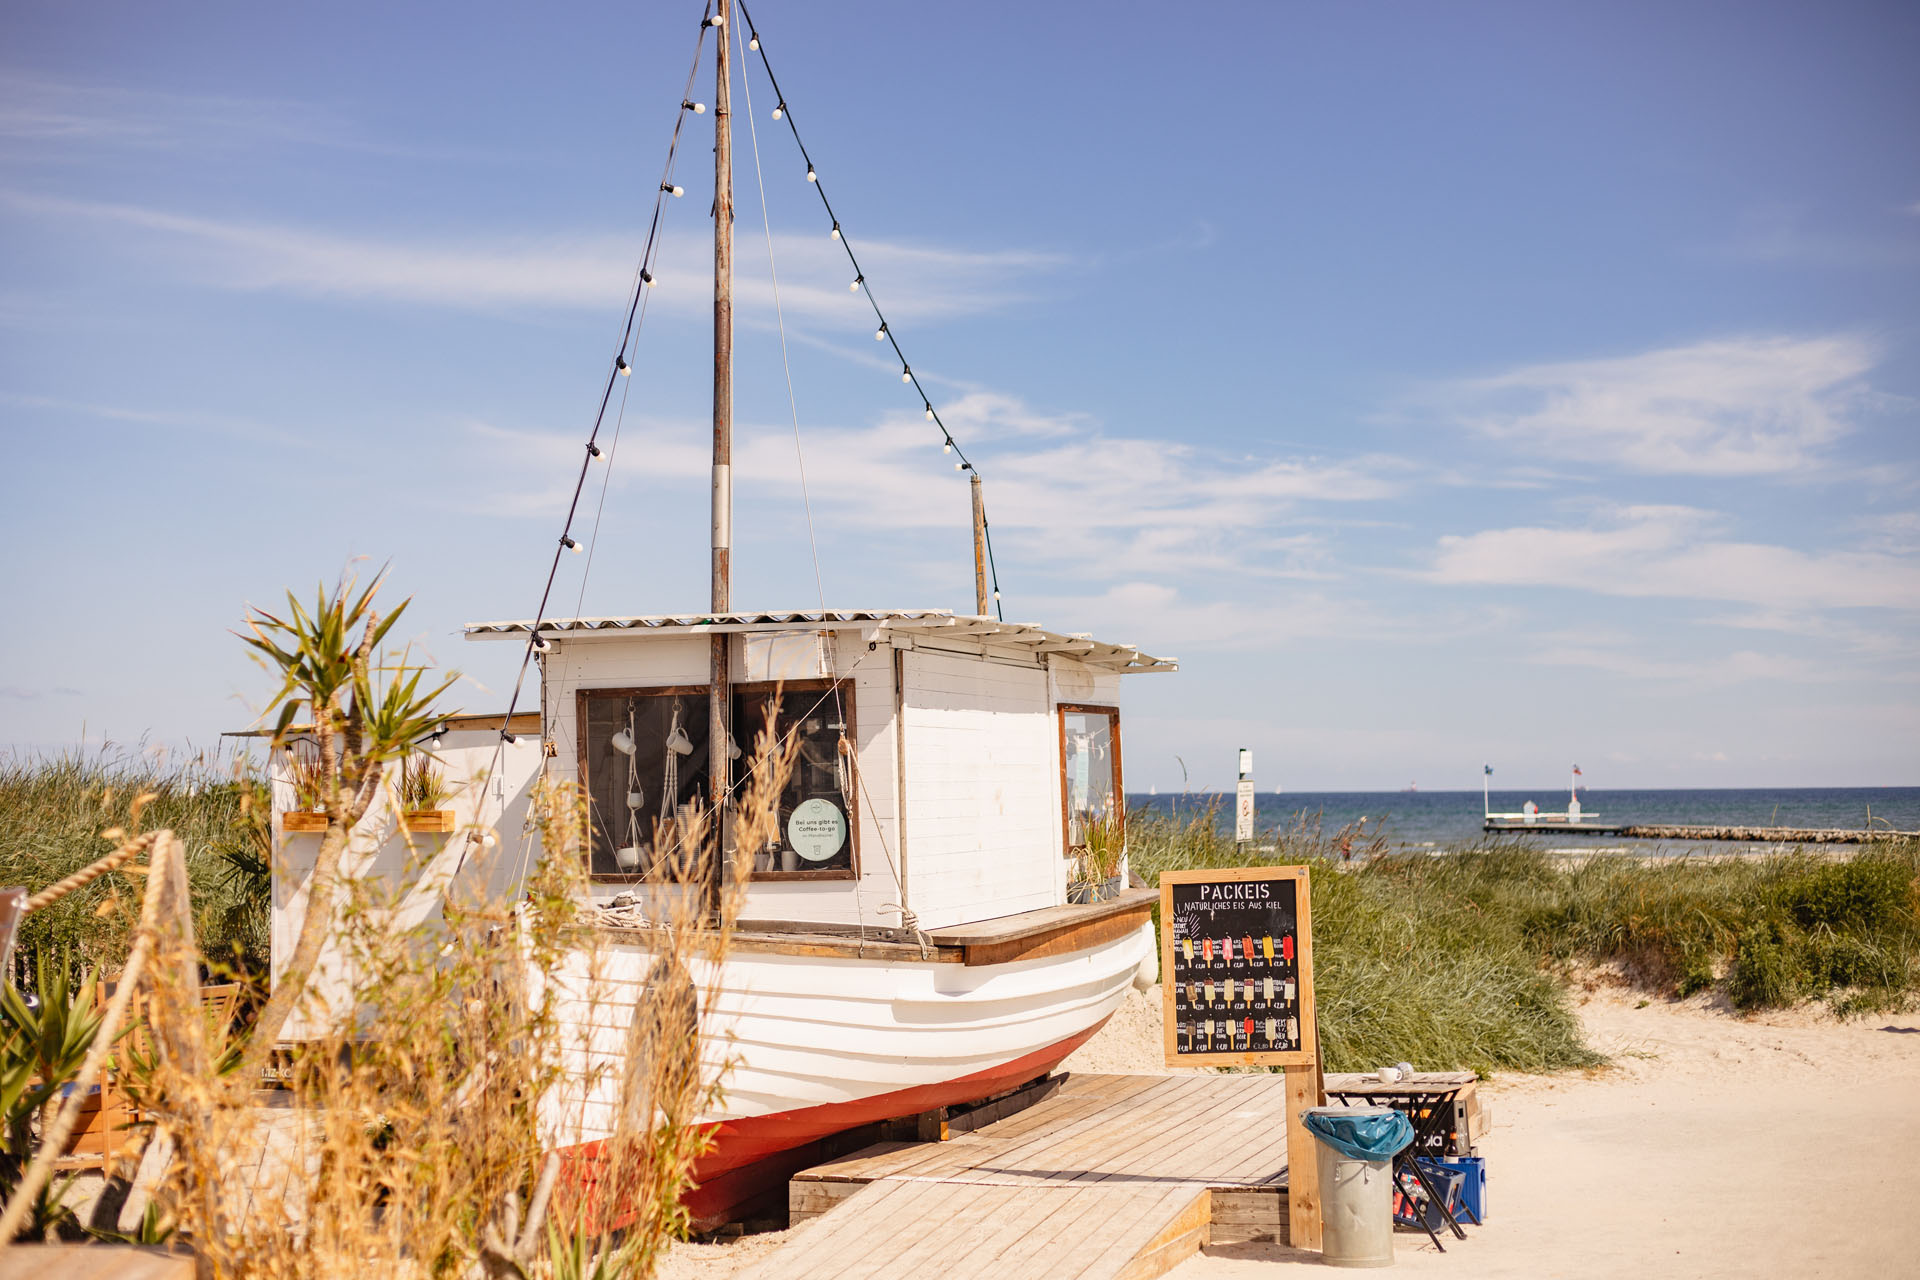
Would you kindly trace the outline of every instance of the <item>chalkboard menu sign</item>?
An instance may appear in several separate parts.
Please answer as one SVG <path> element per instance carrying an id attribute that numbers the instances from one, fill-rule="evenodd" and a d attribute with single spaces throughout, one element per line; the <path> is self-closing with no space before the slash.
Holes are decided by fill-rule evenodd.
<path id="1" fill-rule="evenodd" d="M 1162 873 L 1161 880 L 1162 989 L 1166 1063 L 1171 1066 L 1227 1065 L 1306 1066 L 1316 1061 L 1308 872 L 1304 866 Z"/>

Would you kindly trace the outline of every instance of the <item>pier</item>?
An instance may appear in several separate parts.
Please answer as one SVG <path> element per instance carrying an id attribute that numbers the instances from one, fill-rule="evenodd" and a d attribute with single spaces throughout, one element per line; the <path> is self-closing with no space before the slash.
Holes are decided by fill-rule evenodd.
<path id="1" fill-rule="evenodd" d="M 1885 829 L 1847 829 L 1661 824 L 1625 824 L 1567 820 L 1556 815 L 1541 814 L 1532 822 L 1506 816 L 1489 816 L 1484 820 L 1483 831 L 1510 834 L 1566 834 L 1607 835 L 1627 838 L 1665 840 L 1699 840 L 1780 844 L 1856 844 L 1920 838 L 1920 832 Z"/>

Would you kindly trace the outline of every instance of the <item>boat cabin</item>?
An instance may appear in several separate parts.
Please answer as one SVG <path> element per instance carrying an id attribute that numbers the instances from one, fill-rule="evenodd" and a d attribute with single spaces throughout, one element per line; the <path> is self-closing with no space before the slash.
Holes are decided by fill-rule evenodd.
<path id="1" fill-rule="evenodd" d="M 925 930 L 1065 904 L 1071 879 L 1084 878 L 1088 837 L 1124 807 L 1119 677 L 1130 672 L 1173 671 L 1178 665 L 1126 645 L 943 611 L 912 610 L 583 618 L 542 622 L 540 734 L 549 773 L 578 780 L 590 801 L 590 877 L 596 899 L 644 888 L 671 856 L 675 818 L 709 791 L 711 637 L 727 636 L 732 717 L 729 755 L 737 769 L 772 711 L 778 731 L 797 735 L 798 751 L 781 805 L 779 843 L 757 853 L 744 911 L 746 917 L 882 928 L 914 920 Z M 468 638 L 526 642 L 531 622 L 473 623 Z"/>

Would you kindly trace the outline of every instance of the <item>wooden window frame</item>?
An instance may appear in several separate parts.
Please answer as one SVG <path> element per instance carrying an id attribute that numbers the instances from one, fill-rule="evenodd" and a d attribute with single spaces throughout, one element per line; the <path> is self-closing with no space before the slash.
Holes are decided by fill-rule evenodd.
<path id="1" fill-rule="evenodd" d="M 666 884 L 665 880 L 629 872 L 596 873 L 593 868 L 593 834 L 592 795 L 587 764 L 587 707 L 589 699 L 595 697 L 681 696 L 710 694 L 710 686 L 702 684 L 629 687 L 581 688 L 576 690 L 575 711 L 575 731 L 577 742 L 577 780 L 589 806 L 584 858 L 589 883 L 626 884 Z"/>
<path id="2" fill-rule="evenodd" d="M 845 797 L 849 827 L 850 867 L 845 869 L 749 872 L 749 880 L 754 883 L 838 881 L 857 881 L 861 874 L 858 763 L 856 758 L 848 765 L 853 792 Z M 741 682 L 729 687 L 732 694 L 780 694 L 784 704 L 789 694 L 838 690 L 848 743 L 857 753 L 856 718 L 854 686 L 851 680 L 827 677 L 797 680 Z M 742 742 L 742 751 L 751 750 L 751 744 Z M 753 732 L 757 736 L 761 728 L 756 726 Z"/>
<path id="3" fill-rule="evenodd" d="M 1066 719 L 1069 714 L 1103 714 L 1108 717 L 1113 754 L 1113 793 L 1117 798 L 1117 811 L 1120 817 L 1122 839 L 1124 843 L 1126 820 L 1126 804 L 1123 780 L 1120 711 L 1118 705 L 1062 703 L 1057 705 L 1058 755 L 1062 828 L 1061 857 L 1065 859 L 1071 856 L 1070 832 L 1071 828 L 1071 815 L 1069 807 L 1070 781 L 1067 775 L 1066 750 L 1067 740 Z"/>

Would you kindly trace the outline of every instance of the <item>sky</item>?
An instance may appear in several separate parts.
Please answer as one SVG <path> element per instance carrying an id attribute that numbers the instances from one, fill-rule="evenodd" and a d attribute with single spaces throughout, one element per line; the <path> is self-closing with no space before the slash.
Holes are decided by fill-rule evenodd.
<path id="1" fill-rule="evenodd" d="M 1920 10 L 1905 4 L 1050 4 L 759 0 L 752 13 L 786 102 L 894 336 L 983 479 L 1006 617 L 1178 656 L 1181 672 L 1128 678 L 1123 711 L 1129 789 L 1230 786 L 1238 746 L 1252 747 L 1262 789 L 1477 788 L 1483 762 L 1508 786 L 1555 786 L 1577 761 L 1591 787 L 1920 785 Z M 42 3 L 10 4 L 0 45 L 0 747 L 205 746 L 253 722 L 272 687 L 233 634 L 249 608 L 386 564 L 417 654 L 465 673 L 454 699 L 468 711 L 500 710 L 515 678 L 512 647 L 464 642 L 463 622 L 532 616 L 560 533 L 655 205 L 703 14 L 697 2 L 454 6 Z M 858 293 L 758 60 L 735 85 L 738 311 L 735 602 L 741 608 L 973 608 L 968 492 Z M 706 606 L 712 111 L 684 123 L 643 323 L 602 432 L 619 442 L 593 469 L 549 615 L 695 612 Z M 713 101 L 710 39 L 691 96 Z"/>

